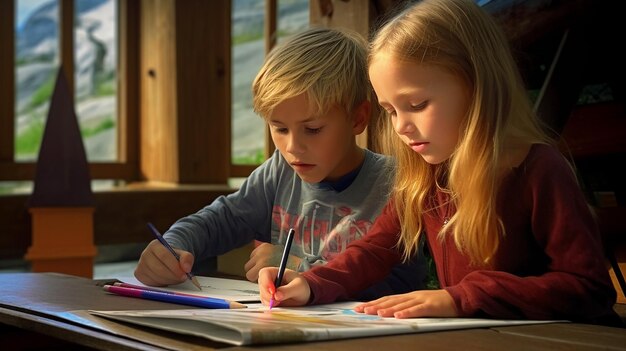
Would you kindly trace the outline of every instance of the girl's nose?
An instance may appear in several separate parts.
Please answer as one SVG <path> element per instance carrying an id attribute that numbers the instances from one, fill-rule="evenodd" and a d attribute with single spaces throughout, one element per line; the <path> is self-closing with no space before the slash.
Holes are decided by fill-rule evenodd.
<path id="1" fill-rule="evenodd" d="M 394 123 L 394 128 L 397 134 L 402 135 L 406 135 L 414 133 L 416 129 L 416 127 L 412 120 L 402 113 L 397 113 L 393 123 Z"/>

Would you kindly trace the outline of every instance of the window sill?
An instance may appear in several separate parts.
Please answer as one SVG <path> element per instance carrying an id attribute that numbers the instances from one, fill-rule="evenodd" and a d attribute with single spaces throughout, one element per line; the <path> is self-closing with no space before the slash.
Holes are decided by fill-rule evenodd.
<path id="1" fill-rule="evenodd" d="M 177 184 L 153 182 L 138 182 L 94 191 L 95 210 L 94 215 L 94 240 L 96 245 L 113 245 L 139 243 L 146 243 L 153 239 L 145 224 L 150 221 L 158 228 L 167 228 L 178 219 L 196 212 L 220 196 L 233 193 L 237 189 L 225 184 Z M 0 195 L 0 228 L 4 228 L 0 237 L 0 259 L 13 259 L 22 257 L 30 245 L 31 239 L 31 219 L 28 209 L 28 199 L 31 193 Z"/>

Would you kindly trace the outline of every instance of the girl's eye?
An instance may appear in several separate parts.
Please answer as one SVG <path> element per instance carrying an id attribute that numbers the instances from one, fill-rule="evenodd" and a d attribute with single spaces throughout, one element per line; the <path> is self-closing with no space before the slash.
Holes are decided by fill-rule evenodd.
<path id="1" fill-rule="evenodd" d="M 306 132 L 309 134 L 316 134 L 320 133 L 320 132 L 322 129 L 322 127 L 318 128 L 306 128 Z"/>
<path id="2" fill-rule="evenodd" d="M 428 101 L 425 101 L 419 104 L 411 104 L 410 106 L 411 110 L 416 111 L 420 111 L 425 109 L 428 105 Z"/>

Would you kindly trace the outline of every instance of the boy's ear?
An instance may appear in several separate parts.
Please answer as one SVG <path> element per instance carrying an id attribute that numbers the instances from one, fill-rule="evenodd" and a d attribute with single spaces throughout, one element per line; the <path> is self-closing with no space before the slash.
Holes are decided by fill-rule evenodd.
<path id="1" fill-rule="evenodd" d="M 364 132 L 365 129 L 368 125 L 370 120 L 371 106 L 371 102 L 366 100 L 365 100 L 353 109 L 352 115 L 353 129 L 354 135 L 358 135 Z"/>

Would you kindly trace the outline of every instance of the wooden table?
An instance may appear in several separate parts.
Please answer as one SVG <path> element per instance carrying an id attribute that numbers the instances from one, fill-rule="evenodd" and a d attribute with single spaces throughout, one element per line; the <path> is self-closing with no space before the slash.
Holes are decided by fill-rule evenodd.
<path id="1" fill-rule="evenodd" d="M 186 308 L 182 306 L 140 299 L 123 299 L 105 292 L 100 288 L 105 282 L 54 273 L 0 273 L 0 338 L 4 350 L 26 349 L 99 350 L 209 350 L 217 349 L 232 350 L 314 350 L 319 351 L 382 350 L 395 351 L 412 349 L 427 350 L 587 350 L 626 350 L 626 329 L 571 323 L 561 323 L 449 331 L 292 344 L 237 347 L 200 338 L 191 337 L 103 320 L 110 332 L 93 328 L 82 322 L 67 320 L 65 312 L 92 309 L 102 310 L 123 309 L 163 309 Z"/>

